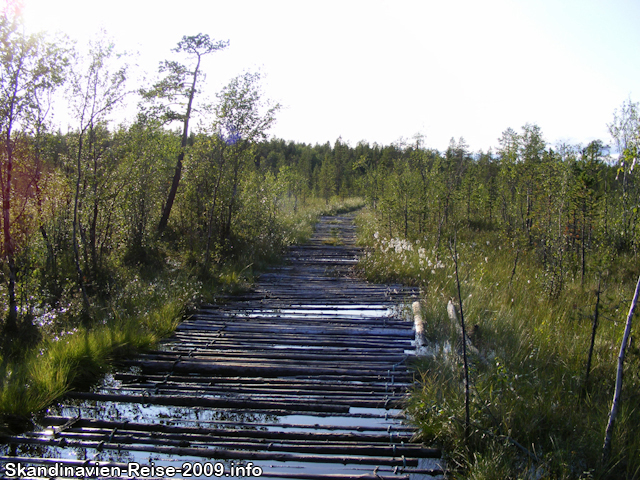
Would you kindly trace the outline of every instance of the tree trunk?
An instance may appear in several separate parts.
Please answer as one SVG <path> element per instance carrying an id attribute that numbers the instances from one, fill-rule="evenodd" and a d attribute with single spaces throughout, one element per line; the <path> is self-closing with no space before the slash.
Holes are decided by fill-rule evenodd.
<path id="1" fill-rule="evenodd" d="M 95 145 L 96 141 L 94 132 L 90 132 L 91 143 L 93 160 L 93 183 L 92 187 L 93 201 L 93 205 L 89 227 L 89 245 L 91 264 L 92 278 L 95 279 L 98 274 L 97 235 L 97 224 L 100 206 L 98 198 L 98 159 L 97 154 L 95 151 Z"/>
<path id="2" fill-rule="evenodd" d="M 613 400 L 605 435 L 602 457 L 602 462 L 605 466 L 610 457 L 613 432 L 615 422 L 619 408 L 622 388 L 623 372 L 624 359 L 631 331 L 633 313 L 635 309 L 640 291 L 640 277 L 639 277 L 628 315 L 625 329 L 618 358 L 618 363 L 615 387 Z"/>
<path id="3" fill-rule="evenodd" d="M 83 144 L 82 131 L 79 141 L 77 157 L 77 170 L 76 189 L 74 201 L 73 227 L 72 230 L 72 239 L 74 254 L 74 258 L 78 279 L 78 284 L 83 300 L 83 306 L 86 313 L 89 308 L 89 302 L 84 282 L 84 275 L 81 269 L 79 248 L 77 240 L 79 225 L 79 204 L 81 177 L 82 172 L 81 165 L 81 160 Z"/>
<path id="4" fill-rule="evenodd" d="M 590 346 L 588 356 L 585 379 L 583 389 L 583 395 L 586 394 L 590 372 L 595 341 L 598 323 L 599 309 L 600 298 L 601 292 L 601 280 L 599 280 L 598 288 L 597 293 L 597 299 L 595 307 L 594 317 L 592 327 L 592 332 Z"/>
<path id="5" fill-rule="evenodd" d="M 9 308 L 6 320 L 5 328 L 7 332 L 16 332 L 18 327 L 17 318 L 17 305 L 15 293 L 15 289 L 17 274 L 14 255 L 14 245 L 11 233 L 11 193 L 13 162 L 13 147 L 11 137 L 11 129 L 7 131 L 5 142 L 6 150 L 6 177 L 4 180 L 4 186 L 2 207 L 3 213 L 3 229 L 4 251 L 7 261 L 9 269 L 8 289 L 9 301 Z"/>
<path id="6" fill-rule="evenodd" d="M 188 135 L 188 126 L 191 113 L 200 62 L 200 56 L 198 56 L 198 61 L 194 72 L 194 76 L 189 96 L 189 99 L 183 125 L 183 130 L 181 144 L 181 148 L 175 169 L 171 186 L 158 227 L 158 233 L 161 235 L 166 228 L 180 181 L 185 151 L 187 145 Z"/>
<path id="7" fill-rule="evenodd" d="M 237 194 L 238 186 L 238 177 L 240 166 L 240 157 L 243 153 L 242 149 L 236 156 L 234 168 L 234 173 L 232 194 L 228 208 L 228 214 L 226 224 L 224 231 L 224 240 L 229 240 L 231 235 L 231 227 L 233 212 L 235 206 L 235 202 Z"/>
<path id="8" fill-rule="evenodd" d="M 454 243 L 452 253 L 454 261 L 456 282 L 460 311 L 460 319 L 462 334 L 463 366 L 465 394 L 465 442 L 468 440 L 470 432 L 470 396 L 469 371 L 467 353 L 467 340 L 465 320 L 464 321 L 463 305 L 458 270 L 457 238 L 454 237 Z"/>
<path id="9" fill-rule="evenodd" d="M 210 260 L 210 255 L 211 243 L 213 228 L 213 217 L 214 217 L 217 200 L 218 191 L 221 180 L 223 174 L 224 160 L 224 152 L 221 152 L 221 161 L 219 167 L 219 171 L 218 176 L 214 190 L 212 202 L 208 217 L 208 223 L 206 248 L 205 257 L 205 267 L 209 268 Z"/>

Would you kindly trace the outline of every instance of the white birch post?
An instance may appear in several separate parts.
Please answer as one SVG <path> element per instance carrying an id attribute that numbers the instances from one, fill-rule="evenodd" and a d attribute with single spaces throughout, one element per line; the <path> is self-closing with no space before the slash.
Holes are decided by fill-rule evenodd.
<path id="1" fill-rule="evenodd" d="M 426 343 L 424 332 L 424 323 L 423 319 L 421 315 L 420 303 L 417 301 L 412 304 L 412 308 L 414 316 L 415 342 L 416 355 L 424 355 L 425 351 Z"/>
<path id="2" fill-rule="evenodd" d="M 606 430 L 603 448 L 602 461 L 603 465 L 607 463 L 610 455 L 612 438 L 614 425 L 619 407 L 622 387 L 624 358 L 631 331 L 632 318 L 637 302 L 640 290 L 640 279 L 639 277 L 629 312 L 618 358 L 618 363 L 617 372 L 614 395 L 611 409 Z"/>

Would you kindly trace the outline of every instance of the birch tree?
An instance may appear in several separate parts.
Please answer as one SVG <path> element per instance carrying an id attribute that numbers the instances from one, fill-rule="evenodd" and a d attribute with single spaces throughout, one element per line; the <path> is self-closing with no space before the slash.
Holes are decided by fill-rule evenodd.
<path id="1" fill-rule="evenodd" d="M 610 455 L 614 428 L 618 412 L 620 408 L 623 376 L 624 362 L 626 351 L 631 333 L 632 319 L 638 300 L 640 292 L 640 277 L 636 286 L 634 295 L 627 318 L 625 328 L 618 358 L 617 372 L 614 393 L 611 410 L 609 416 L 605 433 L 605 437 L 603 446 L 602 459 L 603 465 L 608 462 Z"/>
<path id="2" fill-rule="evenodd" d="M 64 49 L 56 47 L 41 34 L 25 34 L 18 3 L 7 2 L 0 16 L 0 133 L 1 137 L 0 168 L 0 187 L 2 195 L 2 209 L 3 255 L 8 268 L 8 309 L 5 327 L 7 331 L 16 331 L 18 327 L 18 315 L 16 299 L 16 286 L 18 269 L 16 263 L 16 245 L 13 230 L 15 220 L 14 207 L 16 181 L 20 179 L 14 177 L 18 163 L 28 161 L 29 151 L 24 145 L 29 131 L 36 123 L 44 121 L 44 113 L 38 110 L 43 106 L 37 99 L 38 92 L 51 91 L 63 83 L 63 72 L 67 63 Z"/>
<path id="3" fill-rule="evenodd" d="M 617 178 L 622 184 L 622 238 L 624 246 L 628 246 L 636 227 L 640 206 L 640 196 L 634 188 L 633 177 L 632 173 L 640 155 L 640 105 L 629 100 L 624 102 L 620 110 L 615 110 L 613 122 L 608 127 L 619 155 L 619 165 Z"/>
<path id="4" fill-rule="evenodd" d="M 273 104 L 264 100 L 260 87 L 261 74 L 247 72 L 232 79 L 218 96 L 219 102 L 216 108 L 217 126 L 221 136 L 227 145 L 227 152 L 232 172 L 232 191 L 227 206 L 227 216 L 223 236 L 225 240 L 230 237 L 232 217 L 235 210 L 238 190 L 239 175 L 246 157 L 255 143 L 267 139 L 267 132 L 275 121 L 275 115 L 280 108 L 280 104 Z"/>
<path id="5" fill-rule="evenodd" d="M 84 237 L 81 213 L 82 207 L 81 203 L 85 189 L 81 189 L 89 170 L 96 177 L 92 181 L 93 198 L 92 213 L 89 222 L 90 236 L 88 249 L 95 251 L 95 233 L 97 218 L 100 209 L 98 204 L 97 191 L 99 153 L 95 149 L 98 135 L 105 130 L 105 126 L 110 114 L 122 101 L 126 96 L 125 83 L 127 79 L 127 64 L 118 64 L 120 55 L 115 51 L 115 45 L 105 37 L 103 32 L 102 36 L 90 43 L 88 57 L 84 59 L 76 57 L 76 63 L 70 76 L 69 97 L 72 111 L 77 122 L 77 129 L 75 135 L 75 147 L 72 153 L 76 171 L 73 216 L 72 242 L 79 289 L 82 295 L 85 311 L 90 307 L 86 289 L 85 274 L 81 263 L 79 237 Z"/>

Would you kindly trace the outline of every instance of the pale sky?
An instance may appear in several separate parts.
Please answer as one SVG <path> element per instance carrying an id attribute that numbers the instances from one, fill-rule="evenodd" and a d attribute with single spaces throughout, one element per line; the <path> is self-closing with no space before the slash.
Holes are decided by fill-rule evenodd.
<path id="1" fill-rule="evenodd" d="M 156 73 L 158 62 L 171 56 L 170 51 L 183 35 L 208 34 L 215 40 L 231 40 L 228 49 L 205 57 L 204 67 L 207 74 L 207 93 L 211 98 L 233 77 L 248 70 L 264 73 L 264 96 L 283 105 L 270 135 L 306 143 L 333 143 L 340 136 L 354 147 L 361 140 L 385 145 L 419 133 L 426 136 L 426 147 L 445 149 L 451 137 L 464 137 L 472 151 L 497 146 L 501 132 L 510 127 L 518 131 L 526 123 L 537 123 L 551 146 L 559 141 L 583 144 L 597 138 L 610 143 L 606 125 L 625 100 L 640 101 L 640 1 L 636 0 L 326 0 L 320 1 L 298 0 L 184 0 L 171 2 L 140 0 L 26 0 L 25 19 L 30 30 L 62 31 L 82 44 L 103 26 L 114 39 L 119 50 L 139 51 L 138 64 L 151 76 Z"/>

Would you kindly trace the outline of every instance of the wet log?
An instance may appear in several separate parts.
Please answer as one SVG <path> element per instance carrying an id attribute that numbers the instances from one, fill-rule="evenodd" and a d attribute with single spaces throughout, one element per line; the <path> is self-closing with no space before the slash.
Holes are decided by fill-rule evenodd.
<path id="1" fill-rule="evenodd" d="M 264 410 L 275 410 L 282 409 L 294 411 L 349 413 L 349 407 L 347 406 L 308 401 L 302 402 L 260 401 L 254 401 L 249 398 L 245 399 L 206 398 L 191 396 L 134 395 L 112 394 L 103 394 L 91 392 L 68 392 L 65 397 L 76 399 L 121 402 L 141 404 L 146 404 L 180 406 L 198 406 L 216 408 L 246 408 Z"/>
<path id="2" fill-rule="evenodd" d="M 264 387 L 253 387 L 233 386 L 233 395 L 250 395 L 254 398 L 261 395 L 279 396 L 277 398 L 292 397 L 303 398 L 312 397 L 335 398 L 344 400 L 346 404 L 353 400 L 372 400 L 387 397 L 399 401 L 404 397 L 395 389 L 391 389 L 376 391 L 369 390 L 365 388 L 349 390 L 334 390 L 329 392 L 319 389 L 289 388 L 278 386 L 265 385 Z M 102 392 L 117 391 L 138 392 L 142 390 L 165 394 L 184 394 L 189 393 L 193 394 L 220 395 L 228 396 L 231 392 L 228 385 L 217 386 L 201 385 L 192 385 L 168 383 L 147 383 L 143 384 L 131 384 L 118 388 L 101 388 Z"/>
<path id="3" fill-rule="evenodd" d="M 158 434 L 147 436 L 118 431 L 114 436 L 109 432 L 102 433 L 90 432 L 83 433 L 77 432 L 65 432 L 61 438 L 67 439 L 67 443 L 76 442 L 101 442 L 124 445 L 144 445 L 179 448 L 189 446 L 196 448 L 203 446 L 236 450 L 243 450 L 294 453 L 325 455 L 335 455 L 340 454 L 354 456 L 386 456 L 391 458 L 406 457 L 410 456 L 424 458 L 437 456 L 441 453 L 437 450 L 424 448 L 417 445 L 343 444 L 337 442 L 329 443 L 311 444 L 302 440 L 298 440 L 294 443 L 290 443 L 267 439 L 259 441 L 241 441 L 242 438 L 229 439 L 217 438 L 202 435 L 179 438 L 172 438 L 168 435 Z"/>
<path id="4" fill-rule="evenodd" d="M 351 396 L 301 395 L 297 394 L 285 395 L 279 392 L 243 395 L 235 393 L 232 397 L 225 393 L 218 396 L 212 396 L 205 391 L 201 390 L 192 393 L 196 393 L 201 397 L 206 394 L 205 399 L 214 400 L 232 400 L 236 402 L 251 402 L 251 404 L 259 404 L 270 401 L 277 400 L 277 404 L 290 410 L 296 410 L 290 406 L 299 402 L 303 405 L 302 411 L 310 411 L 305 405 L 312 403 L 338 405 L 349 407 L 376 408 L 401 408 L 407 399 L 400 396 L 379 397 L 369 398 Z M 142 396 L 147 395 L 154 398 L 160 395 L 167 397 L 186 397 L 185 391 L 161 389 L 153 390 L 127 389 L 125 390 L 117 390 L 124 393 L 117 394 L 102 390 L 98 395 L 139 395 L 142 391 Z M 272 407 L 257 406 L 252 408 L 264 409 Z"/>
<path id="5" fill-rule="evenodd" d="M 186 421 L 182 419 L 164 419 L 165 423 L 156 423 L 152 424 L 124 421 L 81 418 L 77 426 L 84 427 L 109 428 L 127 428 L 148 431 L 175 431 L 187 433 L 194 431 L 207 431 L 228 430 L 224 428 L 218 428 L 206 429 L 200 424 L 241 427 L 229 430 L 233 432 L 237 432 L 243 429 L 251 431 L 276 433 L 280 431 L 285 432 L 289 430 L 305 430 L 304 434 L 310 434 L 309 430 L 321 430 L 325 431 L 338 430 L 351 430 L 355 432 L 387 432 L 381 437 L 388 439 L 389 433 L 393 433 L 396 437 L 400 438 L 404 435 L 412 436 L 413 428 L 407 425 L 372 425 L 368 426 L 356 425 L 351 426 L 339 425 L 321 425 L 269 423 L 260 422 L 248 424 L 244 422 L 213 420 L 205 421 L 197 420 L 199 426 L 195 427 L 176 425 L 174 423 Z M 48 416 L 43 418 L 42 425 L 49 426 L 62 425 L 68 421 L 69 417 Z M 324 432 L 313 432 L 314 436 Z M 270 430 L 259 430 L 261 428 Z M 345 435 L 352 435 L 350 432 Z M 274 430 L 276 428 L 282 430 Z"/>
<path id="6" fill-rule="evenodd" d="M 87 448 L 99 450 L 125 450 L 170 455 L 172 459 L 178 456 L 188 456 L 220 460 L 254 460 L 288 462 L 334 464 L 379 465 L 405 467 L 418 467 L 418 458 L 397 458 L 370 456 L 362 456 L 343 454 L 339 455 L 304 454 L 273 452 L 268 452 L 244 450 L 232 450 L 220 448 L 162 446 L 133 444 L 124 446 L 120 443 L 89 441 L 84 442 L 71 440 L 61 439 L 3 437 L 4 443 L 11 443 L 56 446 L 64 446 L 72 448 Z"/>
<path id="7" fill-rule="evenodd" d="M 367 434 L 363 433 L 341 432 L 337 433 L 284 430 L 262 430 L 255 428 L 248 428 L 246 424 L 241 425 L 245 428 L 212 428 L 177 426 L 173 425 L 141 423 L 90 419 L 79 419 L 73 430 L 80 433 L 85 427 L 94 430 L 101 429 L 110 434 L 115 429 L 121 432 L 139 432 L 171 434 L 177 437 L 186 438 L 198 435 L 202 437 L 207 436 L 238 438 L 267 439 L 271 441 L 276 440 L 304 440 L 320 442 L 326 442 L 331 441 L 344 443 L 351 442 L 362 444 L 384 443 L 389 444 L 391 436 L 395 442 L 405 441 L 410 446 L 411 431 L 398 431 L 390 429 L 384 429 L 384 433 Z M 65 421 L 66 417 L 47 417 L 44 422 L 48 426 L 54 427 Z M 296 428 L 309 428 L 309 426 L 297 426 Z M 270 424 L 274 426 L 278 424 Z"/>
<path id="8" fill-rule="evenodd" d="M 236 348 L 240 346 L 250 348 L 260 346 L 261 348 L 270 347 L 286 348 L 295 346 L 300 347 L 315 348 L 319 347 L 336 348 L 348 347 L 353 348 L 357 347 L 390 351 L 392 348 L 403 349 L 411 347 L 411 340 L 407 339 L 398 340 L 388 339 L 359 339 L 361 338 L 339 339 L 309 338 L 303 339 L 298 337 L 286 338 L 279 337 L 278 341 L 272 338 L 268 339 L 249 335 L 241 335 L 235 334 L 222 337 L 216 337 L 216 346 L 225 345 L 230 345 Z M 192 330 L 191 335 L 197 335 L 205 338 L 212 333 L 200 330 Z M 181 331 L 175 335 L 179 338 L 185 338 Z"/>
<path id="9" fill-rule="evenodd" d="M 372 363 L 382 365 L 397 364 L 406 360 L 407 356 L 403 354 L 387 355 L 377 355 L 373 356 L 363 351 L 357 354 L 348 354 L 328 351 L 315 353 L 312 349 L 275 349 L 265 350 L 256 355 L 237 349 L 219 349 L 213 350 L 195 346 L 191 348 L 175 349 L 162 351 L 158 350 L 145 353 L 145 358 L 162 358 L 170 356 L 181 355 L 212 359 L 253 359 L 257 358 L 270 360 L 291 359 L 298 361 L 335 362 L 339 359 L 349 359 L 344 364 L 350 363 L 357 364 L 369 363 L 373 359 Z"/>
<path id="10" fill-rule="evenodd" d="M 286 387 L 304 389 L 320 388 L 327 391 L 346 389 L 351 389 L 355 387 L 378 391 L 392 392 L 392 389 L 407 390 L 412 384 L 395 381 L 393 385 L 387 381 L 371 382 L 364 384 L 355 384 L 351 381 L 334 381 L 329 384 L 321 379 L 309 378 L 302 379 L 288 378 L 267 378 L 257 377 L 249 378 L 217 376 L 213 377 L 203 376 L 188 376 L 176 374 L 150 374 L 117 373 L 113 376 L 117 380 L 122 380 L 126 382 L 131 382 L 182 383 L 216 385 L 228 385 L 228 389 L 237 386 L 257 385 L 262 386 L 271 386 L 275 388 Z"/>

